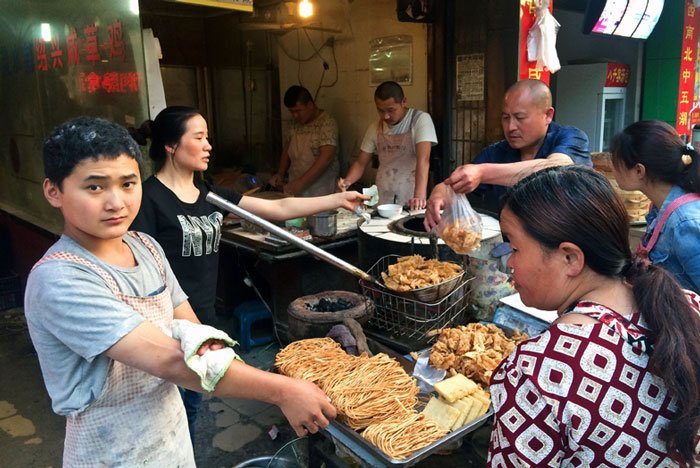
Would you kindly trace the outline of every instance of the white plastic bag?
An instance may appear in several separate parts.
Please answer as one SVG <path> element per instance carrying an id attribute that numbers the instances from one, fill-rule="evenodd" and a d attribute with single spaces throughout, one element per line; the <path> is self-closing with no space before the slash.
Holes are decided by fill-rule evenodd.
<path id="1" fill-rule="evenodd" d="M 445 209 L 441 221 L 435 229 L 439 237 L 457 254 L 467 254 L 479 248 L 482 234 L 482 224 L 480 215 L 473 210 L 465 194 L 456 194 L 449 185 L 446 189 L 447 196 L 445 202 Z"/>
<path id="2" fill-rule="evenodd" d="M 543 0 L 537 9 L 536 18 L 535 22 L 528 32 L 527 43 L 528 61 L 536 61 L 537 70 L 546 68 L 552 73 L 556 73 L 561 68 L 556 49 L 556 38 L 560 25 L 552 15 L 549 10 L 549 0 Z"/>

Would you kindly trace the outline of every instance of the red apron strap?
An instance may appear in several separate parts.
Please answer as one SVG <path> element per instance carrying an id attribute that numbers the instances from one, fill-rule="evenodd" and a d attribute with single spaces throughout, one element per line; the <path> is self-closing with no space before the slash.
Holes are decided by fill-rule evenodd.
<path id="1" fill-rule="evenodd" d="M 116 295 L 120 294 L 120 289 L 115 279 L 104 269 L 90 261 L 84 258 L 72 253 L 61 251 L 57 251 L 39 260 L 32 268 L 33 269 L 47 262 L 59 260 L 71 262 L 85 266 L 91 269 L 95 272 L 105 281 L 112 292 Z"/>
<path id="2" fill-rule="evenodd" d="M 645 258 L 648 258 L 648 254 L 653 248 L 668 217 L 679 207 L 687 203 L 700 200 L 700 194 L 696 193 L 688 193 L 676 199 L 669 204 L 658 221 L 653 231 L 651 236 L 646 244 L 641 240 L 637 248 L 637 254 Z"/>
<path id="3" fill-rule="evenodd" d="M 137 239 L 141 241 L 144 246 L 150 251 L 156 262 L 159 271 L 165 282 L 166 279 L 166 274 L 164 265 L 163 260 L 159 254 L 157 250 L 153 244 L 143 233 L 135 231 L 128 231 L 128 235 Z"/>

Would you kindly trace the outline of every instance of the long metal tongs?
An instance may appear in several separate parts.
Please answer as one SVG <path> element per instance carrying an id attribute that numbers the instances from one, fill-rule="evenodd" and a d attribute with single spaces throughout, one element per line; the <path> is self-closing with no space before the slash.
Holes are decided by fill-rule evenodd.
<path id="1" fill-rule="evenodd" d="M 267 221 L 245 210 L 212 192 L 208 192 L 206 196 L 207 201 L 225 210 L 235 214 L 239 217 L 256 225 L 317 257 L 363 280 L 377 284 L 383 287 L 373 276 L 345 261 L 312 244 Z"/>

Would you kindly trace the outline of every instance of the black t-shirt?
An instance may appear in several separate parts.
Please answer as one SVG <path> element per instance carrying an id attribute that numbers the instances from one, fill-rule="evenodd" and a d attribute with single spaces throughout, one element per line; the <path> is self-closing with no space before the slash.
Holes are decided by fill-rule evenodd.
<path id="1" fill-rule="evenodd" d="M 240 203 L 241 197 L 239 193 L 218 187 L 213 187 L 203 181 L 195 180 L 195 185 L 201 191 L 196 203 L 184 203 L 167 187 L 152 175 L 143 184 L 143 196 L 140 210 L 131 227 L 132 230 L 146 232 L 155 238 L 163 248 L 170 265 L 196 314 L 201 317 L 213 317 L 216 292 L 218 268 L 218 255 L 224 211 L 206 201 L 206 195 L 210 190 L 236 204 Z"/>

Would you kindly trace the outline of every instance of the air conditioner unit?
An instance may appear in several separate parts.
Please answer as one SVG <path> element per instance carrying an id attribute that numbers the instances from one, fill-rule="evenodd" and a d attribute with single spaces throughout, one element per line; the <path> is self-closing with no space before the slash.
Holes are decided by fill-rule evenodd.
<path id="1" fill-rule="evenodd" d="M 253 0 L 165 0 L 170 2 L 213 7 L 238 11 L 247 12 L 253 12 Z"/>

